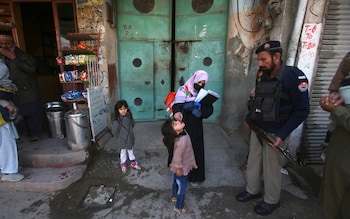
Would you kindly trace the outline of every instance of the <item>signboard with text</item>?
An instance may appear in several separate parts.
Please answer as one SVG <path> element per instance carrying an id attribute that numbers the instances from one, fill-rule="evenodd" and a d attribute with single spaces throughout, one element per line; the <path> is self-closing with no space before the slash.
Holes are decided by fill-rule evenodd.
<path id="1" fill-rule="evenodd" d="M 88 93 L 88 104 L 90 116 L 90 120 L 93 140 L 95 141 L 96 136 L 102 132 L 103 130 L 107 128 L 106 107 L 102 93 L 102 87 L 100 86 L 96 86 L 87 89 Z"/>

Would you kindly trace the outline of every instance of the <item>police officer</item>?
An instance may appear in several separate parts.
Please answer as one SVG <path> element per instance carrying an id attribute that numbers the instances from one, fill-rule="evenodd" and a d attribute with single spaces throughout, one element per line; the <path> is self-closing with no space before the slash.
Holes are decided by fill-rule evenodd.
<path id="1" fill-rule="evenodd" d="M 266 215 L 270 214 L 279 207 L 279 203 L 281 187 L 281 175 L 280 171 L 284 162 L 284 156 L 275 148 L 279 145 L 286 147 L 284 143 L 287 143 L 289 134 L 302 123 L 307 118 L 309 111 L 308 80 L 302 71 L 295 67 L 285 65 L 281 59 L 282 53 L 282 49 L 279 41 L 268 41 L 259 46 L 256 51 L 259 68 L 263 73 L 261 80 L 256 86 L 255 91 L 255 98 L 252 103 L 247 118 L 252 120 L 261 128 L 266 132 L 274 136 L 275 140 L 274 144 L 264 141 L 260 142 L 256 134 L 252 131 L 250 136 L 249 153 L 246 172 L 246 190 L 235 197 L 240 202 L 245 202 L 253 199 L 257 199 L 263 196 L 263 201 L 255 207 L 254 211 L 260 215 Z M 264 182 L 264 196 L 261 190 L 261 181 L 262 173 Z"/>

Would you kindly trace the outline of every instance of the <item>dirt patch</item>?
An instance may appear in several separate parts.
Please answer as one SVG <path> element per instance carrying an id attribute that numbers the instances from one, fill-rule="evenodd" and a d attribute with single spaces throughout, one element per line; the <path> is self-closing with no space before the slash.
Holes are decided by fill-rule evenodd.
<path id="1" fill-rule="evenodd" d="M 150 189 L 137 184 L 132 184 L 126 176 L 119 170 L 118 163 L 119 154 L 100 151 L 94 155 L 86 172 L 80 180 L 58 193 L 54 197 L 50 202 L 50 218 L 55 219 L 105 218 L 105 217 L 112 218 L 172 218 L 176 217 L 176 213 L 172 209 L 174 204 L 170 202 L 171 182 L 169 182 L 169 189 Z M 186 206 L 193 211 L 189 218 L 221 218 L 225 219 L 240 218 L 250 219 L 251 218 L 260 218 L 253 210 L 256 204 L 263 200 L 262 199 L 244 203 L 237 202 L 234 197 L 245 188 L 241 187 L 226 186 L 210 187 L 193 187 L 189 186 L 186 195 Z M 302 170 L 297 169 L 299 177 L 293 177 L 293 180 L 302 187 L 307 194 L 308 198 L 304 200 L 296 197 L 287 192 L 282 191 L 281 196 L 281 207 L 268 217 L 272 219 L 291 218 L 305 219 L 322 218 L 321 212 L 317 203 L 316 192 L 317 188 L 309 183 L 319 184 L 312 174 L 312 169 L 306 168 Z M 116 189 L 115 195 L 112 202 L 108 203 L 104 207 L 84 208 L 82 203 L 91 186 L 101 186 L 111 187 Z M 301 182 L 299 174 L 300 170 L 303 177 L 306 176 L 308 181 Z"/>

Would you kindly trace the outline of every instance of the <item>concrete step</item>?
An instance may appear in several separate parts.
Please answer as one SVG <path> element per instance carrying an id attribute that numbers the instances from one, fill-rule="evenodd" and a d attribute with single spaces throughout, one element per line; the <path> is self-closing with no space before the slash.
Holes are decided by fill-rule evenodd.
<path id="1" fill-rule="evenodd" d="M 74 182 L 80 179 L 83 175 L 88 165 L 76 165 L 76 166 L 61 168 L 23 168 L 18 172 L 25 176 L 25 178 L 18 182 L 8 182 L 0 181 L 0 191 L 7 191 L 11 190 L 33 192 L 52 192 L 64 189 Z"/>
<path id="2" fill-rule="evenodd" d="M 22 138 L 17 141 L 18 155 L 20 168 L 19 173 L 23 174 L 25 178 L 18 182 L 5 182 L 0 180 L 0 191 L 6 191 L 11 190 L 37 192 L 51 192 L 61 190 L 78 180 L 82 177 L 90 160 L 91 149 L 98 149 L 111 139 L 111 133 L 105 132 L 94 145 L 86 149 L 75 151 L 69 149 L 67 142 L 67 138 L 60 139 L 54 138 L 49 138 L 47 134 L 42 136 L 40 140 L 32 142 L 27 138 Z"/>
<path id="3" fill-rule="evenodd" d="M 0 190 L 6 191 L 7 190 L 27 191 L 36 192 L 48 192 L 57 191 L 65 188 L 82 177 L 87 167 L 88 162 L 90 161 L 89 156 L 89 151 L 85 149 L 78 151 L 74 151 L 68 148 L 67 138 L 60 139 L 54 138 L 50 138 L 45 134 L 39 141 L 32 142 L 27 138 L 22 138 L 17 141 L 18 155 L 20 168 L 19 173 L 23 174 L 25 178 L 18 182 L 8 182 L 0 181 Z"/>
<path id="4" fill-rule="evenodd" d="M 86 150 L 73 151 L 68 148 L 67 139 L 65 138 L 61 139 L 53 138 L 48 138 L 47 136 L 43 136 L 41 139 L 35 142 L 31 142 L 26 138 L 22 138 L 17 141 L 18 152 L 19 162 L 22 167 L 47 168 L 61 168 L 74 166 L 82 163 L 89 158 L 89 152 Z"/>

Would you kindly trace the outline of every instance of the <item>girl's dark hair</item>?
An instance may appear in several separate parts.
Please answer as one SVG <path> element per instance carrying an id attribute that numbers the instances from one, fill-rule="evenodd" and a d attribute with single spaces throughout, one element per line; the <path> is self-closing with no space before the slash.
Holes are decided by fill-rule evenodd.
<path id="1" fill-rule="evenodd" d="M 125 107 L 128 109 L 127 111 L 130 115 L 132 119 L 132 114 L 128 106 L 128 105 L 127 101 L 123 100 L 119 100 L 115 105 L 114 110 L 115 114 L 115 118 L 118 118 L 120 115 L 118 109 L 119 109 L 124 106 Z"/>
<path id="2" fill-rule="evenodd" d="M 179 136 L 173 128 L 172 124 L 173 120 L 171 119 L 166 119 L 161 128 L 161 130 L 163 137 L 163 142 L 168 149 L 169 151 L 169 147 L 173 147 L 174 145 L 175 139 Z"/>
<path id="3" fill-rule="evenodd" d="M 172 124 L 173 120 L 171 119 L 166 119 L 161 128 L 162 136 L 163 134 L 163 142 L 166 147 L 168 151 L 168 166 L 169 166 L 172 160 L 174 148 L 174 144 L 175 140 L 178 136 L 178 135 L 173 128 Z"/>

